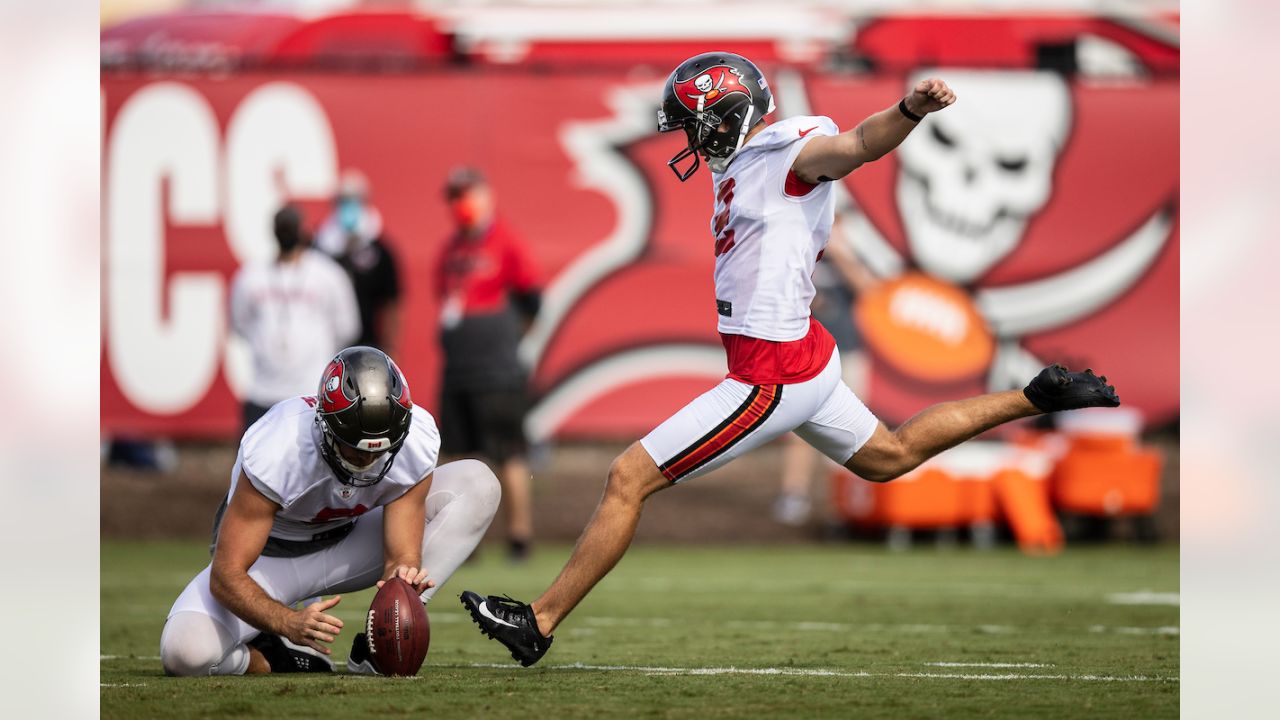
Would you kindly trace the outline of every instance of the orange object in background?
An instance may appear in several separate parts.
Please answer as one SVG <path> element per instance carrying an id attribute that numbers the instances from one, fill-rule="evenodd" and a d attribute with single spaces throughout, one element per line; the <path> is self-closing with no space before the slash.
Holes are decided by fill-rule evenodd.
<path id="1" fill-rule="evenodd" d="M 1055 554 L 1063 548 L 1063 531 L 1050 503 L 1047 484 L 1043 479 L 1036 479 L 1019 470 L 1009 469 L 996 474 L 994 484 L 999 503 L 1021 550 L 1029 554 Z"/>
<path id="2" fill-rule="evenodd" d="M 1057 421 L 1061 432 L 1046 432 L 1023 429 L 1009 442 L 973 441 L 953 448 L 897 480 L 883 484 L 865 482 L 842 469 L 836 471 L 831 482 L 837 514 L 847 521 L 866 526 L 925 530 L 983 525 L 1002 518 L 1010 526 L 1021 550 L 1030 554 L 1053 554 L 1063 548 L 1063 532 L 1055 511 L 1106 517 L 1153 514 L 1159 502 L 1162 459 L 1157 451 L 1140 446 L 1141 414 L 1131 409 L 1111 408 L 1063 412 Z"/>
<path id="3" fill-rule="evenodd" d="M 1030 554 L 1053 554 L 1063 547 L 1063 534 L 1050 502 L 1048 482 L 1052 466 L 1048 453 L 1027 446 L 990 442 L 976 442 L 951 450 L 903 477 L 888 483 L 869 483 L 840 468 L 834 473 L 830 484 L 837 513 L 846 520 L 860 525 L 922 530 L 986 525 L 1002 518 L 1010 525 L 1021 549 Z"/>
<path id="4" fill-rule="evenodd" d="M 900 526 L 916 529 L 932 529 L 962 526 L 974 522 L 967 517 L 969 508 L 986 507 L 992 504 L 978 497 L 991 494 L 989 483 L 978 481 L 959 481 L 939 469 L 925 468 L 888 483 L 873 483 L 865 481 L 842 469 L 835 471 L 831 481 L 837 511 L 844 519 L 863 524 L 877 526 Z"/>
<path id="5" fill-rule="evenodd" d="M 1071 438 L 1069 449 L 1057 466 L 1052 484 L 1054 504 L 1062 510 L 1074 513 L 1105 516 L 1144 515 L 1154 513 L 1158 505 L 1162 459 L 1156 450 L 1139 447 L 1131 438 L 1081 435 Z"/>
<path id="6" fill-rule="evenodd" d="M 1059 509 L 1067 512 L 1099 516 L 1146 515 L 1155 512 L 1159 499 L 1162 458 L 1156 450 L 1141 447 L 1138 441 L 1143 419 L 1135 409 L 1119 408 L 1082 410 L 1062 414 L 1058 424 L 1067 437 L 1067 449 L 1058 462 L 1053 478 L 1053 501 Z"/>

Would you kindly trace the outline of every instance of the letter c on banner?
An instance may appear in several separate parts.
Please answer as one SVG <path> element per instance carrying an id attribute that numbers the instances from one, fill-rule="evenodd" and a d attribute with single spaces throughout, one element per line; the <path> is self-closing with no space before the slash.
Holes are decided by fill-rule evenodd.
<path id="1" fill-rule="evenodd" d="M 224 312 L 224 281 L 217 272 L 182 272 L 169 279 L 165 314 L 165 216 L 180 225 L 216 225 L 219 217 L 218 178 L 219 131 L 215 115 L 205 99 L 190 87 L 170 81 L 147 86 L 130 97 L 114 119 L 109 146 L 106 256 L 108 357 L 114 378 L 125 396 L 142 411 L 163 415 L 180 413 L 203 398 L 218 371 Z M 161 207 L 167 186 L 168 207 Z"/>

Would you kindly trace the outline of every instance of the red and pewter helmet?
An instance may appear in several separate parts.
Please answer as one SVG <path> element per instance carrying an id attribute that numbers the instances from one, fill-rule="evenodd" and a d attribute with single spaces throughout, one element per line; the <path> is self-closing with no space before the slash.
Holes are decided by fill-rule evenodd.
<path id="1" fill-rule="evenodd" d="M 723 172 L 754 124 L 775 109 L 772 93 L 761 71 L 746 57 L 728 52 L 709 52 L 687 59 L 674 70 L 665 84 L 662 105 L 658 113 L 659 132 L 667 132 L 683 128 L 688 138 L 687 147 L 669 161 L 668 165 L 681 181 L 687 180 L 700 166 L 699 154 L 705 156 L 712 171 Z M 676 164 L 693 155 L 693 163 L 685 170 L 678 169 Z"/>
<path id="2" fill-rule="evenodd" d="M 316 419 L 322 434 L 321 451 L 324 458 L 342 483 L 359 487 L 373 485 L 385 477 L 408 434 L 412 417 L 412 403 L 408 385 L 399 369 L 385 353 L 372 347 L 356 346 L 341 350 L 326 367 L 318 389 Z M 362 468 L 347 461 L 338 451 L 337 443 L 368 453 L 378 453 L 378 458 Z M 383 462 L 380 471 L 375 471 L 379 462 Z"/>

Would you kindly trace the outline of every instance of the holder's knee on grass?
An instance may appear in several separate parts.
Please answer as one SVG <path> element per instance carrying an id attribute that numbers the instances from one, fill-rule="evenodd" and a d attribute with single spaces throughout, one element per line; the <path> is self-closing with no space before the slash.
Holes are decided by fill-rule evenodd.
<path id="1" fill-rule="evenodd" d="M 162 633 L 160 654 L 165 673 L 172 676 L 198 676 L 244 674 L 249 662 L 249 651 L 247 646 L 238 642 L 228 630 L 208 615 L 194 612 L 178 612 L 168 619 Z"/>

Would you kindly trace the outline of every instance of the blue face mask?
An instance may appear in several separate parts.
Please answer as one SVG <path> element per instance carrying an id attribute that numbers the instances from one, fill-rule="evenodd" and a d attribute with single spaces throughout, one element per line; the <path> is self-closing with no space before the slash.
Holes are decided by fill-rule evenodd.
<path id="1" fill-rule="evenodd" d="M 347 232 L 354 232 L 359 226 L 363 217 L 364 210 L 361 201 L 354 199 L 345 199 L 339 202 L 337 210 L 337 215 L 338 221 L 343 230 Z"/>

